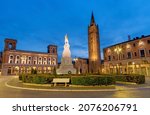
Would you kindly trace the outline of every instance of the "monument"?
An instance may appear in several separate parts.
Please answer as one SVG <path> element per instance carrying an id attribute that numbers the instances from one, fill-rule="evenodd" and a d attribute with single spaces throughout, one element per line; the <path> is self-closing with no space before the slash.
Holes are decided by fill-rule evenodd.
<path id="1" fill-rule="evenodd" d="M 70 47 L 68 37 L 69 36 L 65 35 L 65 40 L 64 49 L 62 54 L 61 63 L 59 69 L 57 69 L 57 74 L 76 74 L 76 70 L 73 66 L 72 61 Z"/>

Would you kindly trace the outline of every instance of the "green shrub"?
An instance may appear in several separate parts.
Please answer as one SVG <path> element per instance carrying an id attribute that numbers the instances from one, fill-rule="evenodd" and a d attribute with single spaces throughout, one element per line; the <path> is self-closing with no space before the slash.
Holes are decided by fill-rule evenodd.
<path id="1" fill-rule="evenodd" d="M 19 75 L 19 80 L 22 80 L 23 75 L 21 75 L 23 74 Z"/>
<path id="2" fill-rule="evenodd" d="M 82 77 L 83 76 L 79 77 L 78 76 L 76 77 L 71 77 L 71 84 L 76 85 L 83 85 L 87 86 L 94 85 L 92 86 L 97 85 L 111 85 L 115 84 L 115 78 L 113 77 L 109 77 L 95 76 L 90 76 L 84 77 L 86 76 Z"/>
<path id="3" fill-rule="evenodd" d="M 116 81 L 130 82 L 136 83 L 139 84 L 144 84 L 145 82 L 145 76 L 143 75 L 137 75 L 131 74 L 129 75 L 115 75 Z"/>
<path id="4" fill-rule="evenodd" d="M 25 75 L 19 75 L 19 79 L 20 79 L 25 83 L 31 83 L 42 84 L 46 84 L 51 83 L 54 77 L 54 75 L 44 74 L 29 74 Z"/>

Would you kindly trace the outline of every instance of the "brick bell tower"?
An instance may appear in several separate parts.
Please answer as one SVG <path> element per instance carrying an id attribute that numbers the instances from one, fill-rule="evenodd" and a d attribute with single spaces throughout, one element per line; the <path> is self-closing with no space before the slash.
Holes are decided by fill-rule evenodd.
<path id="1" fill-rule="evenodd" d="M 16 48 L 17 40 L 6 38 L 5 41 L 5 46 L 4 51 L 12 50 L 16 50 Z"/>
<path id="2" fill-rule="evenodd" d="M 99 73 L 101 61 L 100 54 L 100 43 L 99 34 L 99 30 L 98 26 L 95 22 L 94 16 L 93 13 L 92 13 L 90 25 L 88 27 L 88 43 L 89 59 L 89 73 Z"/>

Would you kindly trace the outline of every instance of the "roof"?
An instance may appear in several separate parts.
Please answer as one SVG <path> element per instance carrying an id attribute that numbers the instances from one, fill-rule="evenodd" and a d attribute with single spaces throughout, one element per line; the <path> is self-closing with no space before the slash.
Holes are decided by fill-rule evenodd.
<path id="1" fill-rule="evenodd" d="M 7 40 L 9 40 L 17 42 L 17 40 L 15 39 L 9 38 L 5 38 L 5 42 Z"/>
<path id="2" fill-rule="evenodd" d="M 16 52 L 29 53 L 42 54 L 48 54 L 50 53 L 44 52 L 33 51 L 21 50 L 8 50 L 11 51 Z"/>
<path id="3" fill-rule="evenodd" d="M 85 58 L 77 57 L 77 59 L 81 59 L 88 60 L 88 58 Z"/>
<path id="4" fill-rule="evenodd" d="M 57 47 L 57 45 L 53 45 L 49 44 L 48 47 L 51 46 Z"/>
<path id="5" fill-rule="evenodd" d="M 126 43 L 127 43 L 137 40 L 144 39 L 150 37 L 150 35 L 145 36 L 143 35 L 140 37 L 136 37 L 131 40 L 130 40 L 123 42 L 112 45 L 109 46 L 104 48 L 105 49 L 119 45 Z"/>

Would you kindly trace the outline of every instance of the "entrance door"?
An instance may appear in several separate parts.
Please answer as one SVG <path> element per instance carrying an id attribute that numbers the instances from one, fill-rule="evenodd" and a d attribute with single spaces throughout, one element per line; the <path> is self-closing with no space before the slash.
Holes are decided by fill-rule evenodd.
<path id="1" fill-rule="evenodd" d="M 8 75 L 11 75 L 11 67 L 9 67 L 8 70 Z"/>

